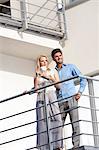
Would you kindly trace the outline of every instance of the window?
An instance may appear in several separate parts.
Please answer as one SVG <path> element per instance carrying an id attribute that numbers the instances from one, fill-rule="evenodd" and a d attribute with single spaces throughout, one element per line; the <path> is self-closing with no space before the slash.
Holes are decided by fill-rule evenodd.
<path id="1" fill-rule="evenodd" d="M 10 8 L 7 8 L 10 7 L 10 0 L 0 0 L 0 4 L 4 5 L 5 6 L 0 6 L 0 13 L 6 14 L 10 15 L 11 13 Z M 7 5 L 8 7 L 6 7 Z"/>

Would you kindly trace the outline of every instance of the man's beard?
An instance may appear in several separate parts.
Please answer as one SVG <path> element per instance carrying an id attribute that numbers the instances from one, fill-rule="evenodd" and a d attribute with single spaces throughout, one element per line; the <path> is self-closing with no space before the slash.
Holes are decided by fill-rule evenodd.
<path id="1" fill-rule="evenodd" d="M 62 64 L 63 62 L 63 60 L 59 61 L 58 60 L 58 64 Z"/>

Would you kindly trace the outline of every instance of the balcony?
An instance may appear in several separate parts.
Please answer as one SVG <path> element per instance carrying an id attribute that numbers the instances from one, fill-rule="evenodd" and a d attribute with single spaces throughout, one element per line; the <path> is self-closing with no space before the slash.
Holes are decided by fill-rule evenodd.
<path id="1" fill-rule="evenodd" d="M 7 0 L 5 1 L 0 1 L 0 26 L 1 30 L 0 43 L 1 47 L 0 48 L 0 52 L 4 54 L 22 58 L 31 60 L 36 59 L 39 53 L 43 53 L 43 52 L 47 55 L 49 55 L 49 53 L 53 47 L 59 47 L 59 40 L 66 38 L 65 23 L 65 14 L 64 5 L 62 1 L 56 2 L 56 0 L 50 0 L 46 1 L 46 0 L 41 1 L 37 0 L 35 2 L 30 0 L 27 1 L 23 0 Z M 35 54 L 34 52 L 34 48 L 36 52 Z M 7 44 L 8 45 L 10 46 L 8 48 Z M 4 44 L 6 41 L 6 45 Z"/>
<path id="2" fill-rule="evenodd" d="M 65 12 L 64 5 L 63 1 L 59 0 L 58 1 L 54 0 L 53 1 L 51 0 L 45 1 L 47 0 L 40 1 L 38 0 L 34 2 L 30 0 L 27 1 L 23 0 L 14 0 L 16 1 L 11 0 L 9 1 L 1 1 L 0 6 L 0 22 L 6 26 L 10 26 L 14 28 L 17 28 L 20 32 L 23 31 L 38 33 L 41 35 L 43 34 L 46 35 L 54 37 L 57 39 L 59 39 L 64 38 L 66 33 L 65 28 Z"/>
<path id="3" fill-rule="evenodd" d="M 36 143 L 36 135 L 39 134 L 43 134 L 41 133 L 36 133 L 36 124 L 37 120 L 35 120 L 35 110 L 36 110 L 35 106 L 36 96 L 35 94 L 36 90 L 32 88 L 32 89 L 10 97 L 5 99 L 0 100 L 1 109 L 0 122 L 0 133 L 2 138 L 0 144 L 0 148 L 6 150 L 10 149 L 10 150 L 14 149 L 29 150 L 33 149 L 37 150 Z M 80 134 L 76 136 L 80 136 L 81 142 L 79 147 L 76 149 L 83 150 L 98 150 L 99 148 L 99 122 L 98 118 L 99 106 L 98 86 L 99 79 L 97 78 L 86 77 L 84 76 L 88 81 L 88 85 L 85 90 L 79 103 L 78 107 L 74 108 L 79 110 L 79 120 L 76 120 L 74 123 L 77 121 L 80 125 Z M 72 145 L 70 144 L 72 137 L 70 134 L 71 130 L 70 125 L 71 127 L 71 122 L 66 122 L 64 125 L 64 133 L 69 131 L 69 136 L 68 134 L 64 135 L 63 141 L 64 145 L 64 150 L 66 149 L 70 150 L 72 149 Z M 47 144 L 49 145 L 49 150 L 54 150 L 51 148 L 51 144 L 57 141 L 51 141 L 51 138 Z M 67 81 L 72 79 L 73 80 L 77 79 L 79 77 L 74 77 L 60 82 L 67 82 Z M 52 84 L 39 89 L 38 90 L 38 91 L 44 88 L 46 91 L 46 87 L 54 85 Z M 50 130 L 54 130 L 53 129 L 49 129 L 46 131 L 49 137 Z M 47 108 L 49 104 L 45 103 L 43 107 Z M 46 120 L 47 126 L 48 124 L 47 120 L 51 118 L 45 118 Z M 74 83 L 78 84 L 78 81 Z"/>

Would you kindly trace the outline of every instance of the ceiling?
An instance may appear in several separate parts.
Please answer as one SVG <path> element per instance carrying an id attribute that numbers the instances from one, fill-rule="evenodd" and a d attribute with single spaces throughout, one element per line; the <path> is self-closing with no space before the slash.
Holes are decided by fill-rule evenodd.
<path id="1" fill-rule="evenodd" d="M 51 48 L 46 47 L 39 45 L 34 44 L 25 42 L 12 39 L 0 36 L 0 53 L 8 55 L 17 57 L 25 59 L 34 60 L 39 56 L 37 55 L 43 54 L 48 55 L 46 56 L 50 55 L 51 51 Z"/>
<path id="2" fill-rule="evenodd" d="M 0 0 L 0 3 L 4 3 L 10 0 Z"/>

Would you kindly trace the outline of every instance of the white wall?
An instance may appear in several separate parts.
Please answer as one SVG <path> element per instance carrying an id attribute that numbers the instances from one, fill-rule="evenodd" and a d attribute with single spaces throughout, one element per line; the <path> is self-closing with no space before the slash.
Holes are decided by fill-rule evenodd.
<path id="1" fill-rule="evenodd" d="M 94 71 L 99 70 L 99 31 L 99 2 L 96 0 L 91 0 L 89 1 L 84 3 L 66 11 L 66 15 L 67 27 L 68 40 L 65 42 L 64 53 L 64 59 L 66 63 L 75 63 L 81 70 L 84 74 L 87 74 Z"/>
<path id="2" fill-rule="evenodd" d="M 5 99 L 22 93 L 26 90 L 32 90 L 30 89 L 34 86 L 33 82 L 34 62 L 19 58 L 6 55 L 0 54 L 0 101 Z M 22 112 L 28 110 L 32 109 L 36 107 L 36 94 L 31 94 L 33 95 L 27 95 L 19 97 L 9 101 L 9 102 L 0 103 L 0 119 L 8 116 Z M 36 120 L 36 116 L 35 109 L 34 111 L 30 111 L 27 113 L 20 115 L 19 115 L 0 121 L 0 131 L 18 126 L 31 122 L 32 122 Z M 0 135 L 1 138 L 0 143 L 1 143 L 15 139 L 36 133 L 36 124 L 29 124 L 31 125 L 21 127 L 17 129 L 11 130 L 6 132 L 2 132 Z M 15 150 L 19 149 L 23 150 L 27 148 L 34 146 L 32 145 L 36 146 L 36 137 L 31 136 L 31 137 L 27 139 L 28 138 L 25 139 L 0 146 L 0 149 L 5 150 Z"/>
<path id="3" fill-rule="evenodd" d="M 3 71 L 0 71 L 0 101 L 13 96 L 20 94 L 26 90 L 30 90 L 33 86 L 33 77 L 28 76 L 16 73 Z M 33 95 L 27 95 L 16 98 L 9 101 L 8 102 L 0 103 L 0 119 L 2 118 L 26 111 L 32 109 L 36 107 L 36 96 L 35 94 Z M 28 123 L 32 122 L 36 120 L 36 116 L 35 109 L 34 111 L 30 111 L 26 113 L 9 118 L 8 119 L 0 120 L 0 131 L 15 127 Z M 14 129 L 15 130 L 8 130 L 10 131 L 0 133 L 0 138 L 1 136 L 0 143 L 2 143 L 8 141 L 10 141 L 14 139 L 19 139 L 17 138 L 28 136 L 26 135 L 31 135 L 36 133 L 36 124 L 31 124 L 29 125 Z M 0 146 L 0 149 L 5 150 L 19 150 L 17 149 L 23 150 L 27 148 L 34 146 L 32 145 L 36 146 L 36 140 L 35 136 L 31 136 L 30 138 L 21 140 Z"/>
<path id="4" fill-rule="evenodd" d="M 24 75 L 33 76 L 33 75 L 35 71 L 35 67 L 34 69 L 35 62 L 33 61 L 28 60 L 19 58 L 18 57 L 14 57 L 9 55 L 0 54 L 0 70 L 1 70 L 5 71 L 19 74 Z"/>
<path id="5" fill-rule="evenodd" d="M 98 4 L 98 20 L 97 18 L 98 24 L 98 30 L 97 34 L 98 34 L 97 36 L 99 42 L 99 6 Z M 98 41 L 98 59 L 99 57 L 99 43 Z M 99 65 L 99 58 L 98 60 L 98 67 Z"/>

